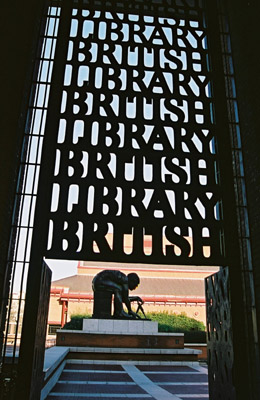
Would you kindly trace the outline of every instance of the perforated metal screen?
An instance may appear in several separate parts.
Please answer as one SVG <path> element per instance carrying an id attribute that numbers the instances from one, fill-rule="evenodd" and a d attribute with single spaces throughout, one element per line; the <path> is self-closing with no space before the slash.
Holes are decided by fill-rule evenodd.
<path id="1" fill-rule="evenodd" d="M 207 42 L 207 27 L 202 1 L 150 2 L 128 2 L 128 6 L 117 2 L 107 3 L 101 7 L 98 2 L 81 1 L 64 7 L 58 41 L 59 50 L 56 55 L 47 118 L 37 217 L 42 219 L 40 231 L 44 255 L 49 258 L 175 264 L 221 265 L 225 261 L 220 186 L 217 159 L 217 137 L 209 53 Z M 126 242 L 131 250 L 125 253 Z"/>

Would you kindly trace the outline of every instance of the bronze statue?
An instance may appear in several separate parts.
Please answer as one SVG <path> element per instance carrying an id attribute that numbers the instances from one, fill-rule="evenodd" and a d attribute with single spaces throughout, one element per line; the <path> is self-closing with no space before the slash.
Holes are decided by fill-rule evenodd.
<path id="1" fill-rule="evenodd" d="M 141 281 L 136 273 L 130 273 L 126 275 L 120 271 L 116 270 L 103 270 L 96 275 L 93 279 L 92 283 L 92 287 L 94 292 L 94 298 L 96 292 L 109 292 L 114 294 L 114 318 L 141 318 L 138 314 L 131 309 L 131 301 L 137 301 L 139 308 L 144 314 L 143 310 L 141 306 L 143 303 L 142 299 L 138 296 L 129 297 L 129 290 L 135 290 Z M 126 305 L 128 312 L 127 314 L 123 309 L 123 303 Z"/>

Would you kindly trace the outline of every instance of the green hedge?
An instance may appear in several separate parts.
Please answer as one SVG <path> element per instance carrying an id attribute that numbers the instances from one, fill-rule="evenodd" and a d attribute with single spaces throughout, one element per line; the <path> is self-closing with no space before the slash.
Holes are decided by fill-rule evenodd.
<path id="1" fill-rule="evenodd" d="M 175 333 L 179 332 L 184 333 L 184 337 L 185 343 L 206 343 L 206 338 L 205 325 L 201 321 L 197 321 L 196 319 L 188 317 L 185 313 L 178 314 L 166 312 L 151 312 L 146 314 L 148 318 L 154 321 L 158 321 L 158 328 L 159 332 L 171 332 Z M 83 318 L 91 318 L 91 314 L 75 314 L 71 316 L 71 320 L 66 324 L 63 329 L 78 330 L 82 329 Z"/>
<path id="2" fill-rule="evenodd" d="M 184 333 L 184 339 L 185 343 L 206 343 L 206 328 L 203 322 L 197 320 L 193 318 L 188 317 L 185 313 L 178 314 L 166 312 L 159 313 L 155 312 L 147 313 L 147 318 L 158 322 L 158 328 L 159 332 L 163 332 Z"/>
<path id="3" fill-rule="evenodd" d="M 189 332 L 184 332 L 184 342 L 186 343 L 203 344 L 207 343 L 206 332 L 207 331 L 187 331 Z"/>
<path id="4" fill-rule="evenodd" d="M 158 321 L 159 332 L 174 332 L 197 331 L 205 331 L 205 326 L 202 322 L 197 320 L 193 318 L 188 317 L 185 313 L 178 314 L 166 312 L 150 312 L 152 313 L 147 313 L 147 317 L 153 321 Z"/>
<path id="5" fill-rule="evenodd" d="M 75 314 L 71 315 L 71 320 L 64 325 L 63 329 L 74 330 L 82 330 L 83 324 L 83 319 L 91 318 L 91 315 L 89 314 Z"/>

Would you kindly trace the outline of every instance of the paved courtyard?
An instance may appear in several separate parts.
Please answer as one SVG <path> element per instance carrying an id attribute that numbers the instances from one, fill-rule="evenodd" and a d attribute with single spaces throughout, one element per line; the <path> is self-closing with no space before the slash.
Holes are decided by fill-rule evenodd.
<path id="1" fill-rule="evenodd" d="M 96 400 L 104 400 L 123 399 L 127 398 L 137 400 L 149 399 L 162 400 L 190 400 L 194 399 L 201 400 L 209 399 L 208 392 L 208 385 L 207 368 L 196 363 L 189 363 L 177 365 L 172 363 L 165 365 L 159 362 L 152 365 L 147 363 L 101 362 L 93 362 L 77 360 L 69 360 L 66 365 L 58 381 L 47 398 L 47 400 L 75 400 L 79 399 Z"/>

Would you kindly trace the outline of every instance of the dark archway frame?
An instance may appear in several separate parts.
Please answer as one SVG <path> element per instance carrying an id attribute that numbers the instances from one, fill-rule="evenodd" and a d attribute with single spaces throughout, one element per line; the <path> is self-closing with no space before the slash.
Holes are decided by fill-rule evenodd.
<path id="1" fill-rule="evenodd" d="M 223 84 L 217 84 L 215 96 L 218 100 L 216 113 L 221 117 L 223 131 L 222 129 L 223 140 L 220 141 L 220 153 L 224 157 L 220 161 L 220 171 L 222 166 L 226 173 L 222 182 L 224 190 L 224 196 L 223 200 L 227 211 L 226 217 L 224 220 L 226 227 L 226 236 L 225 238 L 232 257 L 229 264 L 232 268 L 233 277 L 231 279 L 233 290 L 231 286 L 231 296 L 234 305 L 238 299 L 237 310 L 239 310 L 241 305 L 241 296 L 239 296 L 237 291 L 241 288 L 241 281 L 239 284 L 239 261 L 238 249 L 242 247 L 237 245 L 237 241 L 234 235 L 234 225 L 233 224 L 236 220 L 233 212 L 235 203 L 234 198 L 230 197 L 230 183 L 233 188 L 233 182 L 232 169 L 225 168 L 228 164 L 231 168 L 231 152 L 227 151 L 230 147 L 229 143 L 227 126 L 226 124 L 228 120 L 226 111 L 225 102 L 221 103 L 225 96 L 222 68 L 222 63 L 220 55 L 219 28 L 218 22 L 216 18 L 217 13 L 214 5 L 208 9 L 208 17 L 211 21 L 208 26 L 212 28 L 209 37 L 211 40 L 211 53 L 214 60 L 212 60 L 212 65 L 218 66 L 213 73 L 218 82 Z M 30 279 L 39 276 L 39 264 L 35 266 L 35 270 Z M 29 292 L 33 293 L 32 286 L 28 285 Z M 239 348 L 239 344 L 237 341 L 236 345 L 237 351 Z M 237 328 L 239 325 L 238 320 L 236 324 Z M 243 337 L 243 331 L 239 338 Z M 37 289 L 35 287 L 35 294 L 37 293 Z M 36 254 L 38 249 L 35 246 Z M 235 321 L 240 318 L 238 315 Z M 35 281 L 37 287 L 37 278 Z M 31 308 L 28 304 L 28 310 Z M 233 318 L 235 313 L 233 309 Z M 26 328 L 24 333 L 26 337 Z M 236 335 L 240 335 L 237 332 Z M 237 384 L 239 381 L 237 378 Z"/>

